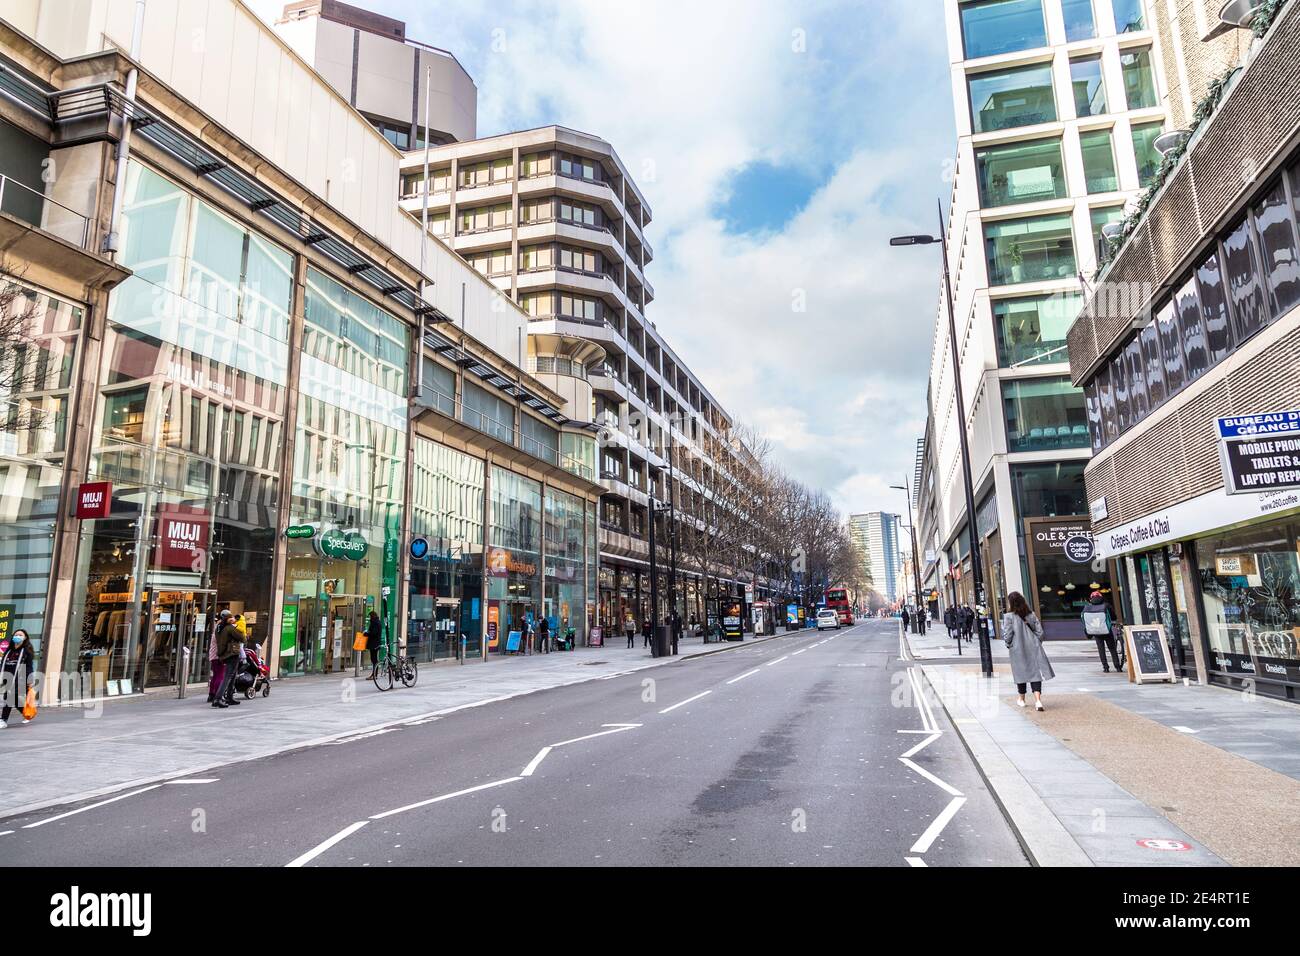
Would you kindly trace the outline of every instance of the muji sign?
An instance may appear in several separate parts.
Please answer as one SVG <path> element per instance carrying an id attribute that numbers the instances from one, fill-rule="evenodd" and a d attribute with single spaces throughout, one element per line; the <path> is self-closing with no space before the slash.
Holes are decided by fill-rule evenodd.
<path id="1" fill-rule="evenodd" d="M 165 505 L 159 508 L 157 515 L 157 547 L 155 555 L 155 563 L 162 568 L 201 571 L 205 567 L 208 545 L 210 518 L 206 512 Z"/>
<path id="2" fill-rule="evenodd" d="M 76 505 L 76 518 L 81 519 L 92 519 L 107 518 L 110 513 L 112 498 L 112 482 L 91 482 L 79 484 Z"/>

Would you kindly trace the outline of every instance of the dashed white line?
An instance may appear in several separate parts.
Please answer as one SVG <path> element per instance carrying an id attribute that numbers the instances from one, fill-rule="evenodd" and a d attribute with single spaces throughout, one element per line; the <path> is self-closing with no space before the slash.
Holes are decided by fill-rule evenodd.
<path id="1" fill-rule="evenodd" d="M 927 868 L 927 865 L 924 860 L 918 857 L 905 857 L 906 862 L 912 867 L 917 868 Z"/>
<path id="2" fill-rule="evenodd" d="M 960 792 L 925 769 L 906 757 L 899 757 L 900 761 L 920 775 L 953 796 L 962 796 Z"/>
<path id="3" fill-rule="evenodd" d="M 208 784 L 218 782 L 220 778 L 184 778 L 186 779 L 169 780 L 164 783 L 168 785 Z"/>
<path id="4" fill-rule="evenodd" d="M 115 797 L 52 817 L 25 825 L 23 828 L 34 828 L 113 803 L 158 788 L 162 784 L 154 784 Z"/>
<path id="5" fill-rule="evenodd" d="M 536 768 L 545 758 L 553 748 L 549 746 L 542 748 L 529 764 L 522 770 L 520 776 L 525 777 L 531 776 Z"/>
<path id="6" fill-rule="evenodd" d="M 785 655 L 781 657 L 767 663 L 766 666 L 772 666 L 783 661 L 787 659 L 791 655 Z"/>
<path id="7" fill-rule="evenodd" d="M 935 819 L 912 847 L 911 852 L 919 854 L 925 853 L 957 812 L 966 801 L 965 796 L 956 796 Z"/>
<path id="8" fill-rule="evenodd" d="M 0 831 L 0 836 L 9 835 L 15 832 L 16 831 L 11 830 L 7 830 L 5 831 Z"/>
<path id="9" fill-rule="evenodd" d="M 366 825 L 370 821 L 365 820 L 354 823 L 317 846 L 286 864 L 286 868 L 300 868 L 338 843 Z"/>
<path id="10" fill-rule="evenodd" d="M 804 648 L 794 652 L 791 656 L 798 656 L 806 651 L 811 648 Z"/>
<path id="11" fill-rule="evenodd" d="M 1196 734 L 1198 731 L 1188 727 L 1180 725 L 1172 725 L 1172 729 L 1185 734 Z"/>
<path id="12" fill-rule="evenodd" d="M 659 711 L 659 714 L 666 714 L 676 709 L 691 703 L 704 697 L 710 694 L 711 690 L 706 691 L 672 705 Z"/>
<path id="13" fill-rule="evenodd" d="M 750 676 L 759 672 L 759 668 L 756 668 L 725 682 L 729 685 L 733 684 Z"/>

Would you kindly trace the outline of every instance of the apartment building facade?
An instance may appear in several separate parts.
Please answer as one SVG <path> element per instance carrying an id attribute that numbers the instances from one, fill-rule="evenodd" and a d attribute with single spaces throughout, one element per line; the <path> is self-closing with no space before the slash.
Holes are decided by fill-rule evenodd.
<path id="1" fill-rule="evenodd" d="M 1073 382 L 1084 389 L 1093 455 L 1085 474 L 1097 550 L 1115 569 L 1126 624 L 1162 628 L 1175 674 L 1294 701 L 1300 698 L 1300 468 L 1300 193 L 1300 5 L 1187 2 L 1170 5 L 1159 29 L 1182 50 L 1184 87 L 1175 137 L 1158 187 L 1138 219 L 1117 239 L 1089 302 L 1068 333 Z"/>
<path id="2" fill-rule="evenodd" d="M 649 523 L 654 503 L 674 502 L 678 519 L 697 524 L 719 473 L 742 468 L 745 454 L 736 442 L 731 418 L 646 316 L 655 291 L 646 274 L 655 252 L 644 233 L 652 218 L 651 206 L 611 144 L 596 136 L 556 125 L 476 139 L 464 137 L 426 150 L 411 140 L 395 185 L 399 206 L 457 253 L 529 315 L 529 322 L 511 357 L 567 399 L 570 413 L 591 425 L 592 437 L 565 439 L 564 459 L 602 484 L 598 618 L 607 625 L 648 618 L 650 596 Z M 311 20 L 346 17 L 347 4 L 291 4 L 275 28 L 311 31 Z M 701 574 L 679 561 L 679 607 L 687 618 L 709 616 Z M 744 582 L 756 585 L 755 599 L 769 595 L 757 558 L 754 568 L 732 569 L 717 582 L 718 600 L 745 597 Z M 367 42 L 396 55 L 410 43 L 400 21 L 378 24 Z M 420 77 L 411 72 L 402 101 L 415 96 Z M 321 73 L 337 85 L 351 75 L 323 68 Z M 366 23 L 361 10 L 350 21 Z"/>
<path id="3" fill-rule="evenodd" d="M 21 373 L 7 382 L 0 445 L 5 520 L 0 535 L 0 607 L 7 627 L 27 630 L 40 657 L 46 702 L 184 687 L 207 679 L 207 636 L 221 608 L 241 614 L 279 676 L 351 670 L 353 638 L 372 610 L 417 659 L 485 658 L 528 620 L 545 616 L 583 641 L 595 616 L 598 508 L 602 488 L 559 455 L 564 434 L 594 442 L 588 422 L 571 418 L 567 398 L 511 360 L 529 318 L 458 257 L 430 238 L 375 184 L 398 181 L 401 153 L 271 30 L 236 0 L 149 3 L 149 18 L 135 18 L 136 5 L 83 3 L 76 18 L 51 0 L 3 0 L 0 11 L 0 228 L 4 233 L 0 300 L 9 318 L 5 350 Z M 198 23 L 206 33 L 201 50 L 189 44 Z"/>
<path id="4" fill-rule="evenodd" d="M 974 605 L 967 522 L 975 520 L 987 609 L 996 610 L 1011 591 L 1025 593 L 1052 638 L 1080 635 L 1079 610 L 1091 591 L 1113 592 L 1102 561 L 1074 562 L 1064 552 L 1063 541 L 1089 532 L 1082 474 L 1090 454 L 1083 394 L 1070 380 L 1065 337 L 1096 267 L 1101 229 L 1122 219 L 1125 203 L 1155 176 L 1161 159 L 1153 143 L 1166 127 L 1163 51 L 1144 0 L 948 0 L 945 4 L 958 139 L 947 234 L 967 422 L 957 423 L 946 305 L 941 299 L 932 351 L 930 454 L 933 458 L 935 535 L 925 547 L 938 552 L 927 577 L 943 576 L 954 603 Z M 968 429 L 976 515 L 966 515 L 960 465 L 959 426 Z"/>

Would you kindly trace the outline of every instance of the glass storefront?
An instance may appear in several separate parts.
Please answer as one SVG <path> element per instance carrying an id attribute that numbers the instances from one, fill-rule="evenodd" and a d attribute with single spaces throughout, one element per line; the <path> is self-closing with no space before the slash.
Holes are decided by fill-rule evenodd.
<path id="1" fill-rule="evenodd" d="M 1195 675 L 1195 667 L 1187 611 L 1189 607 L 1179 560 L 1163 548 L 1134 556 L 1133 561 L 1138 583 L 1136 608 L 1140 613 L 1142 623 L 1162 624 L 1170 647 L 1170 657 L 1181 674 Z"/>
<path id="2" fill-rule="evenodd" d="M 285 602 L 280 639 L 280 674 L 327 673 L 352 667 L 354 634 L 365 630 L 370 611 L 379 612 L 387 642 L 396 635 L 405 467 L 406 392 L 410 330 L 402 322 L 314 268 L 308 271 L 285 581 Z"/>
<path id="3" fill-rule="evenodd" d="M 490 480 L 490 527 L 486 573 L 489 634 L 489 650 L 505 652 L 511 632 L 522 631 L 525 623 L 535 622 L 543 609 L 541 586 L 542 506 L 542 488 L 540 483 L 493 465 Z"/>
<path id="4" fill-rule="evenodd" d="M 411 495 L 411 535 L 426 538 L 430 550 L 423 559 L 411 558 L 407 634 L 407 654 L 421 661 L 457 658 L 476 659 L 483 655 L 484 615 L 482 605 L 484 545 L 484 499 L 486 466 L 482 460 L 418 436 L 413 441 L 414 468 Z"/>
<path id="5" fill-rule="evenodd" d="M 587 636 L 586 605 L 586 574 L 584 566 L 585 532 L 585 508 L 582 499 L 553 488 L 547 488 L 545 504 L 546 577 L 544 609 L 552 634 L 563 635 L 572 627 L 576 646 L 585 644 Z"/>
<path id="6" fill-rule="evenodd" d="M 126 694 L 147 687 L 204 679 L 207 669 L 207 638 L 216 612 L 225 607 L 243 616 L 253 643 L 264 643 L 269 633 L 292 279 L 292 257 L 135 161 L 128 168 L 122 231 L 122 261 L 135 273 L 111 295 L 87 481 L 111 483 L 109 517 L 82 521 L 64 669 L 83 683 L 79 694 Z"/>
<path id="7" fill-rule="evenodd" d="M 1293 520 L 1264 523 L 1227 533 L 1198 539 L 1195 543 L 1209 653 L 1208 668 L 1212 673 L 1232 678 L 1300 685 L 1300 598 L 1300 522 Z"/>
<path id="8" fill-rule="evenodd" d="M 78 333 L 83 319 L 83 309 L 7 276 L 0 276 L 0 320 L 8 330 L 5 345 L 14 345 L 12 361 L 7 356 L 0 377 L 0 555 L 0 608 L 9 610 L 8 630 L 26 629 L 35 653 L 44 651 L 47 595 L 66 450 L 67 412 L 73 398 Z"/>

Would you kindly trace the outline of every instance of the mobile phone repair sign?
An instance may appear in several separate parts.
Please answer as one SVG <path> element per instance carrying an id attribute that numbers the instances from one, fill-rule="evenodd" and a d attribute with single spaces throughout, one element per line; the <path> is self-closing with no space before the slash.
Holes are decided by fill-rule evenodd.
<path id="1" fill-rule="evenodd" d="M 1287 410 L 1216 419 L 1225 487 L 1227 494 L 1246 494 L 1300 488 L 1300 410 Z"/>

